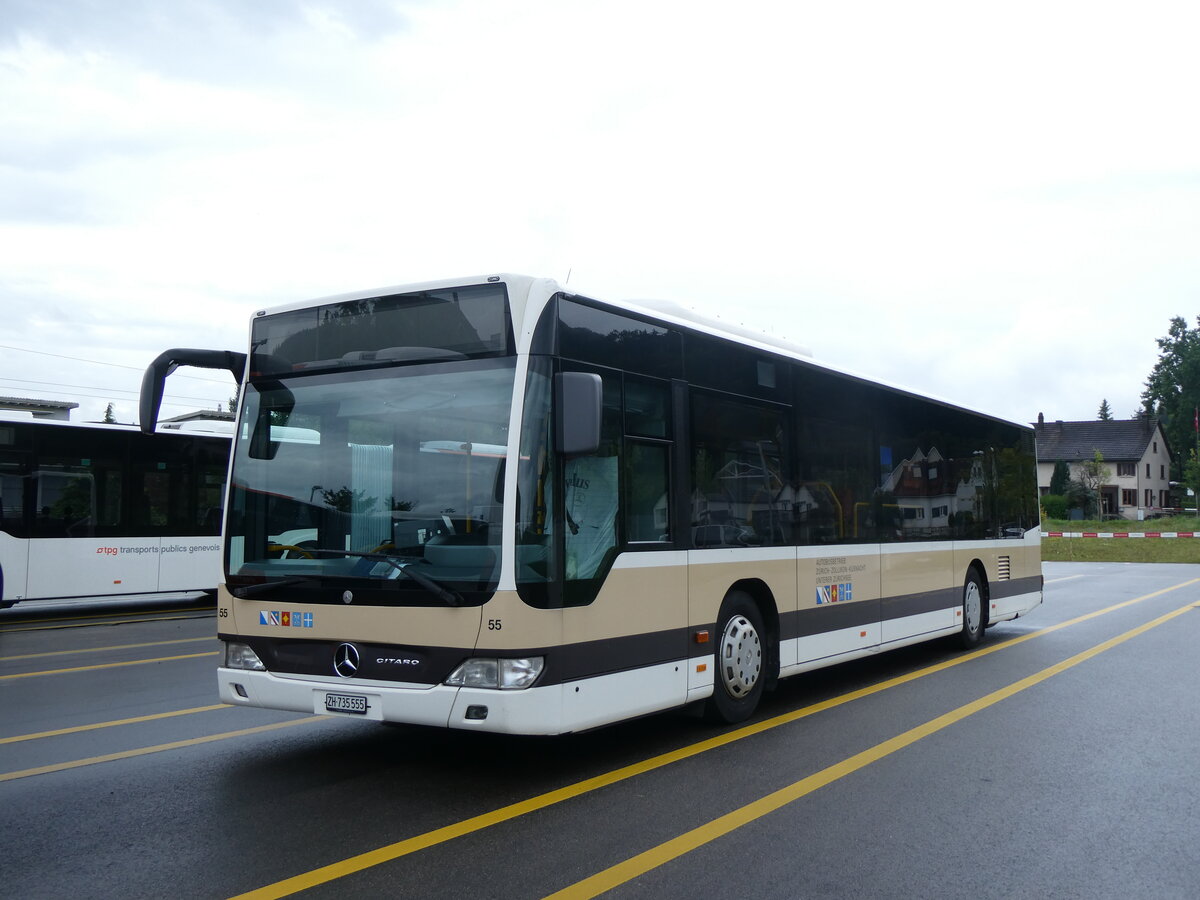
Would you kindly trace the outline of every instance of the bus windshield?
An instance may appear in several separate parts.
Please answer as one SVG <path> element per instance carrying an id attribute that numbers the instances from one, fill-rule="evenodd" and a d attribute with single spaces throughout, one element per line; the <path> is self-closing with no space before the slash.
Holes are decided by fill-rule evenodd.
<path id="1" fill-rule="evenodd" d="M 353 592 L 355 601 L 386 605 L 433 602 L 420 582 L 444 584 L 473 602 L 483 602 L 497 584 L 500 555 L 504 466 L 515 368 L 514 358 L 507 357 L 299 375 L 252 381 L 247 385 L 232 471 L 226 564 L 231 588 L 285 577 L 310 593 Z"/>

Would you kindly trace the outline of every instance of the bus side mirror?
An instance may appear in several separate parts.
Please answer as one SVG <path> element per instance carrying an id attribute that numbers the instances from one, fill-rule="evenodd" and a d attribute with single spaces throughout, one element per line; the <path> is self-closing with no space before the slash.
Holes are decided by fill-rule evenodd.
<path id="1" fill-rule="evenodd" d="M 590 455 L 596 453 L 600 443 L 603 388 L 600 376 L 592 373 L 564 372 L 555 375 L 555 411 L 557 452 L 566 458 Z"/>
<path id="2" fill-rule="evenodd" d="M 143 433 L 154 434 L 165 387 L 165 378 L 178 367 L 183 366 L 228 370 L 233 376 L 237 385 L 241 385 L 245 370 L 247 357 L 243 352 L 188 349 L 172 349 L 162 353 L 150 364 L 143 376 L 139 400 L 139 413 L 140 427 Z"/>

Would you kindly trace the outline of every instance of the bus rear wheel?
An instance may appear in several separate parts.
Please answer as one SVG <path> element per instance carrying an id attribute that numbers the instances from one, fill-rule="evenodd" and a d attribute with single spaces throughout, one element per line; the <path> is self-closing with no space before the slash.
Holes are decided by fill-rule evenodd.
<path id="1" fill-rule="evenodd" d="M 733 590 L 723 601 L 718 619 L 716 645 L 714 649 L 714 689 L 705 709 L 706 718 L 710 721 L 730 724 L 743 721 L 753 714 L 760 700 L 765 683 L 766 635 L 760 610 L 747 593 Z"/>
<path id="2" fill-rule="evenodd" d="M 963 648 L 970 649 L 976 647 L 982 642 L 985 626 L 985 595 L 981 577 L 976 568 L 969 569 L 964 586 L 962 614 L 963 623 L 959 638 Z"/>

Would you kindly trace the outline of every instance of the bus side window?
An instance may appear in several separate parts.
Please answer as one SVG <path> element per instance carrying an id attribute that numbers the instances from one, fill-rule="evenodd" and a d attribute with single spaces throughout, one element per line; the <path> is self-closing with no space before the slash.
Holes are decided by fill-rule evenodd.
<path id="1" fill-rule="evenodd" d="M 624 381 L 624 497 L 623 510 L 624 538 L 627 543 L 665 542 L 671 540 L 669 505 L 670 454 L 671 444 L 670 390 L 669 383 L 627 376 Z"/>
<path id="2" fill-rule="evenodd" d="M 24 487 L 25 479 L 17 475 L 0 473 L 0 530 L 18 537 L 26 536 L 24 517 Z"/>
<path id="3" fill-rule="evenodd" d="M 787 544 L 791 539 L 791 504 L 785 456 L 786 438 L 783 413 L 778 409 L 695 391 L 692 396 L 692 536 L 696 547 L 771 545 Z"/>
<path id="4" fill-rule="evenodd" d="M 601 573 L 601 568 L 606 558 L 618 542 L 617 526 L 620 495 L 618 455 L 622 434 L 621 384 L 618 376 L 607 372 L 603 376 L 603 407 L 600 447 L 596 454 L 567 460 L 563 464 L 565 577 L 569 581 L 581 581 L 594 578 Z"/>
<path id="5" fill-rule="evenodd" d="M 616 519 L 618 502 L 617 457 L 613 455 L 583 457 L 567 461 L 565 469 L 566 578 L 570 580 L 587 580 L 596 575 L 606 554 L 616 543 Z"/>
<path id="6" fill-rule="evenodd" d="M 669 526 L 668 486 L 669 472 L 668 445 L 629 440 L 626 443 L 626 497 L 624 508 L 626 540 L 631 543 L 670 541 Z"/>
<path id="7" fill-rule="evenodd" d="M 38 517 L 36 537 L 87 537 L 92 535 L 94 528 L 95 486 L 90 473 L 48 470 L 36 472 Z"/>

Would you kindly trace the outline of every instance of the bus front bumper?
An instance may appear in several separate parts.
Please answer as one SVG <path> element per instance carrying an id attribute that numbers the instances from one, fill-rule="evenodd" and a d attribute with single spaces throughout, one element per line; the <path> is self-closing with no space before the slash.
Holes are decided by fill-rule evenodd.
<path id="1" fill-rule="evenodd" d="M 564 731 L 561 713 L 562 685 L 520 690 L 491 690 L 440 685 L 428 686 L 398 686 L 377 682 L 357 683 L 296 676 L 281 676 L 269 672 L 224 668 L 218 668 L 218 684 L 221 701 L 234 706 L 260 707 L 336 717 L 519 734 L 555 734 Z"/>

